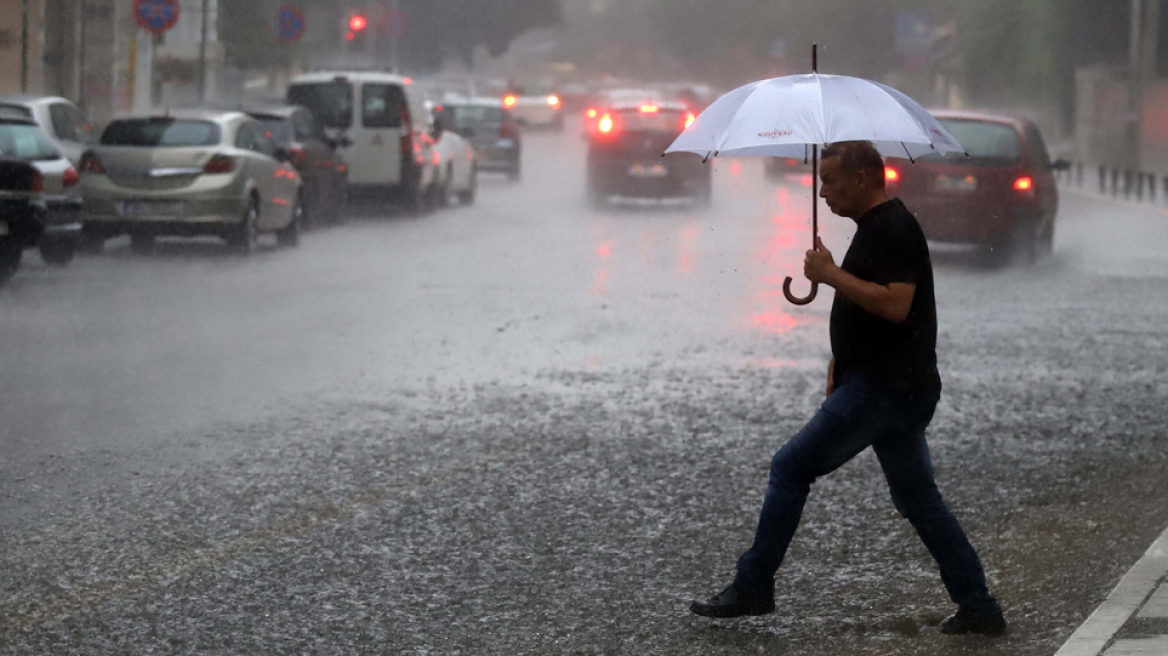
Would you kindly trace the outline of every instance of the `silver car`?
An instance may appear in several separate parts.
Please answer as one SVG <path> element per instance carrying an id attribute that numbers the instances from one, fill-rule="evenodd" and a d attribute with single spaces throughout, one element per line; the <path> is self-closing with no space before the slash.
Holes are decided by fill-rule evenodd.
<path id="1" fill-rule="evenodd" d="M 41 128 L 58 151 L 75 166 L 79 163 L 82 153 L 93 146 L 97 141 L 91 124 L 83 112 L 74 104 L 65 98 L 50 96 L 0 96 L 0 109 L 17 111 L 24 114 Z"/>
<path id="2" fill-rule="evenodd" d="M 85 200 L 84 237 L 91 247 L 119 234 L 129 234 L 134 251 L 150 251 L 157 236 L 217 235 L 245 254 L 254 250 L 259 233 L 274 233 L 281 245 L 294 246 L 299 242 L 302 179 L 259 122 L 243 113 L 208 110 L 187 110 L 168 113 L 119 117 L 112 121 L 102 133 L 99 145 L 81 156 L 82 191 Z"/>

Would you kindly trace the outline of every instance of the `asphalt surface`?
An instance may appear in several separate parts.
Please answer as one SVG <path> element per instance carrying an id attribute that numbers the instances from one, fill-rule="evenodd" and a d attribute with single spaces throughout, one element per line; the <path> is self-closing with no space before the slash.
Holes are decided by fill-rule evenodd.
<path id="1" fill-rule="evenodd" d="M 752 534 L 771 455 L 814 411 L 822 396 L 831 290 L 803 309 L 782 300 L 782 278 L 799 274 L 808 231 L 809 190 L 769 184 L 756 161 L 719 162 L 712 208 L 631 206 L 593 212 L 583 201 L 583 142 L 571 131 L 528 135 L 523 182 L 484 178 L 478 202 L 415 220 L 367 203 L 342 227 L 309 233 L 296 251 L 272 248 L 244 261 L 211 242 L 167 242 L 151 257 L 134 256 L 125 242 L 59 270 L 31 261 L 0 295 L 0 654 L 292 653 L 347 654 L 1053 654 L 1168 523 L 1168 441 L 1163 420 L 1168 331 L 1168 214 L 1065 193 L 1052 258 L 1027 270 L 954 248 L 934 251 L 941 329 L 939 349 L 945 392 L 929 437 L 941 488 L 978 549 L 1012 628 L 1002 639 L 939 636 L 935 625 L 952 610 L 926 551 L 894 509 L 870 452 L 817 483 L 779 580 L 775 615 L 715 622 L 688 614 L 688 600 L 720 591 Z M 852 231 L 851 221 L 828 216 L 823 239 L 840 260 Z"/>

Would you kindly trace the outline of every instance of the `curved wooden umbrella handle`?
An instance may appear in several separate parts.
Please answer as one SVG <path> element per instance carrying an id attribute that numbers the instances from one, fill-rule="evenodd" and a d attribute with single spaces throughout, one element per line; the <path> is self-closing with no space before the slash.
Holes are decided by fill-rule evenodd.
<path id="1" fill-rule="evenodd" d="M 783 286 L 783 292 L 787 300 L 792 304 L 801 306 L 809 304 L 816 298 L 818 289 L 818 283 L 812 282 L 810 294 L 804 298 L 799 298 L 794 296 L 791 291 L 791 286 L 793 282 L 792 278 L 788 276 L 785 280 Z"/>

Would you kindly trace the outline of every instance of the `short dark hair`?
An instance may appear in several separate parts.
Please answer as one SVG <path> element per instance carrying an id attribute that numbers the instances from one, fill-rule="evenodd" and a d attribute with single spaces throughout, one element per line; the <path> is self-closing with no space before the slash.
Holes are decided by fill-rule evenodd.
<path id="1" fill-rule="evenodd" d="M 839 157 L 841 168 L 846 174 L 853 175 L 860 172 L 870 173 L 881 189 L 885 184 L 884 163 L 882 157 L 870 141 L 844 141 L 831 144 L 822 151 L 821 155 L 823 159 Z"/>

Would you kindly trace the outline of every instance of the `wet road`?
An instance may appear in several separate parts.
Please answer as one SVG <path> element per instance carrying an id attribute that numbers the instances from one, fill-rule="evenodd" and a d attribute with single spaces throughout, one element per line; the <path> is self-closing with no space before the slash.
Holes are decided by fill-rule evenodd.
<path id="1" fill-rule="evenodd" d="M 687 615 L 688 599 L 720 590 L 751 534 L 771 454 L 816 408 L 829 351 L 826 332 L 831 290 L 803 309 L 782 300 L 782 277 L 798 274 L 807 236 L 809 190 L 769 185 L 755 160 L 717 164 L 714 207 L 620 207 L 597 212 L 583 202 L 583 143 L 571 131 L 528 135 L 523 183 L 484 178 L 477 203 L 413 220 L 366 205 L 343 227 L 308 234 L 297 251 L 270 249 L 247 261 L 228 255 L 214 242 L 165 244 L 154 257 L 133 256 L 121 242 L 62 271 L 29 264 L 0 294 L 0 450 L 0 653 L 79 653 L 785 654 L 900 653 L 1052 654 L 1168 522 L 1164 424 L 1168 327 L 1168 214 L 1066 194 L 1052 259 L 1028 271 L 1001 267 L 960 249 L 935 251 L 945 396 L 930 434 L 942 488 L 976 544 L 1015 629 L 1004 639 L 941 638 L 933 625 L 950 610 L 928 555 L 892 508 L 870 453 L 817 485 L 779 585 L 779 610 L 770 617 L 716 623 Z M 852 231 L 850 220 L 828 217 L 823 238 L 840 260 Z"/>

